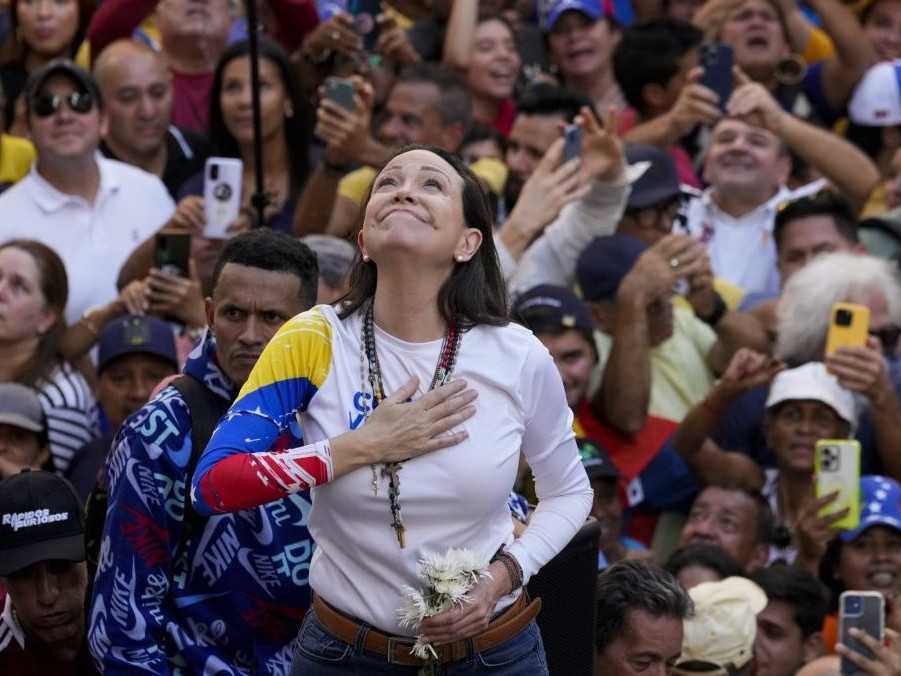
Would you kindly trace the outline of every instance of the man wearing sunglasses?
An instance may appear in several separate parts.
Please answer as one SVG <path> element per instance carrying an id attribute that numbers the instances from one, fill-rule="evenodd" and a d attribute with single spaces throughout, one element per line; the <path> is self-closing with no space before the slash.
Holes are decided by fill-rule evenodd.
<path id="1" fill-rule="evenodd" d="M 103 158 L 98 153 L 99 140 L 107 125 L 101 94 L 91 75 L 68 60 L 54 60 L 32 75 L 26 87 L 27 121 L 38 156 L 29 175 L 0 196 L 0 211 L 3 215 L 0 239 L 19 238 L 36 239 L 55 249 L 66 265 L 69 285 L 69 299 L 65 315 L 71 326 L 91 307 L 114 300 L 117 294 L 116 280 L 119 269 L 133 249 L 163 225 L 174 211 L 174 202 L 158 178 L 129 165 Z"/>

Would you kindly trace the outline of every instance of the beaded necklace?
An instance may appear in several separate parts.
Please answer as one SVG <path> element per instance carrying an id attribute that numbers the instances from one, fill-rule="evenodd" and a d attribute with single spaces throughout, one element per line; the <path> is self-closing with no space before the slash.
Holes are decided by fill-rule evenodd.
<path id="1" fill-rule="evenodd" d="M 373 396 L 372 411 L 386 398 L 375 343 L 373 308 L 374 302 L 370 302 L 364 314 L 361 331 L 361 342 L 363 348 L 360 353 L 361 384 L 364 390 L 367 380 Z M 405 548 L 405 528 L 401 519 L 399 497 L 399 472 L 402 468 L 402 462 L 383 463 L 380 473 L 374 465 L 371 465 L 373 495 L 378 495 L 379 475 L 388 480 L 388 490 L 389 506 L 392 517 L 391 526 L 394 530 L 400 547 Z M 456 322 L 451 322 L 446 331 L 436 367 L 429 389 L 430 390 L 450 382 L 454 369 L 461 340 L 461 333 Z M 368 369 L 368 379 L 365 373 Z"/>

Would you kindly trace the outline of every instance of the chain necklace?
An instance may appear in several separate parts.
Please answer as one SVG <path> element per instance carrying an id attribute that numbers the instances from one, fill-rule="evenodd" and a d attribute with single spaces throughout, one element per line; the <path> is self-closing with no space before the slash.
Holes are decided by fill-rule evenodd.
<path id="1" fill-rule="evenodd" d="M 361 341 L 362 347 L 360 355 L 361 386 L 364 391 L 367 380 L 371 390 L 373 399 L 372 411 L 386 398 L 375 343 L 373 308 L 374 303 L 370 302 L 364 314 L 361 331 Z M 405 528 L 401 518 L 399 498 L 399 472 L 402 468 L 402 462 L 383 463 L 380 471 L 372 464 L 372 486 L 374 495 L 378 495 L 379 475 L 388 480 L 388 490 L 389 506 L 392 518 L 391 526 L 394 530 L 400 547 L 405 548 Z M 429 390 L 439 387 L 450 382 L 455 366 L 461 338 L 461 333 L 456 323 L 452 321 L 447 328 Z"/>

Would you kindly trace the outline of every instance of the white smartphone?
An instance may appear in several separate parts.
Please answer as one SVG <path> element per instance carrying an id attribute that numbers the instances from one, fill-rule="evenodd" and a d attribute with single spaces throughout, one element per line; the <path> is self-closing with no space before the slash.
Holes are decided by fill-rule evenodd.
<path id="1" fill-rule="evenodd" d="M 211 239 L 227 239 L 227 228 L 236 220 L 240 212 L 243 164 L 239 158 L 210 157 L 206 161 L 204 175 L 203 195 L 206 223 L 203 233 L 204 237 Z"/>

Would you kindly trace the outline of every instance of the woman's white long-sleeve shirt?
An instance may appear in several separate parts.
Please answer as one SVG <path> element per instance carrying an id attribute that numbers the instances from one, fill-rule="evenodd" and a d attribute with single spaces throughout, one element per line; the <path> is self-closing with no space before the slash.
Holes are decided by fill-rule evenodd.
<path id="1" fill-rule="evenodd" d="M 371 468 L 360 468 L 314 490 L 309 526 L 317 546 L 311 565 L 310 584 L 317 593 L 339 609 L 391 634 L 409 634 L 398 625 L 397 610 L 402 606 L 402 586 L 418 587 L 417 563 L 425 554 L 442 554 L 451 547 L 472 549 L 486 560 L 503 544 L 522 566 L 526 580 L 563 548 L 586 520 L 593 497 L 573 439 L 572 420 L 558 371 L 545 347 L 526 329 L 513 324 L 502 327 L 478 326 L 463 334 L 453 376 L 477 390 L 476 414 L 463 424 L 469 437 L 460 444 L 404 463 L 399 473 L 401 515 L 406 531 L 406 548 L 401 549 L 391 526 L 387 479 L 379 475 L 377 495 L 373 492 Z M 266 349 L 234 405 L 214 435 L 198 469 L 195 483 L 220 460 L 235 453 L 268 452 L 277 434 L 299 419 L 306 444 L 333 438 L 363 424 L 372 402 L 369 384 L 361 381 L 360 312 L 342 321 L 331 307 L 319 306 L 287 322 Z M 376 345 L 385 391 L 390 395 L 415 374 L 419 379 L 418 399 L 431 381 L 443 342 L 407 343 L 376 328 Z M 535 476 L 539 505 L 524 535 L 514 541 L 507 499 L 516 476 L 521 448 Z M 511 597 L 501 601 L 499 608 L 513 601 Z"/>

